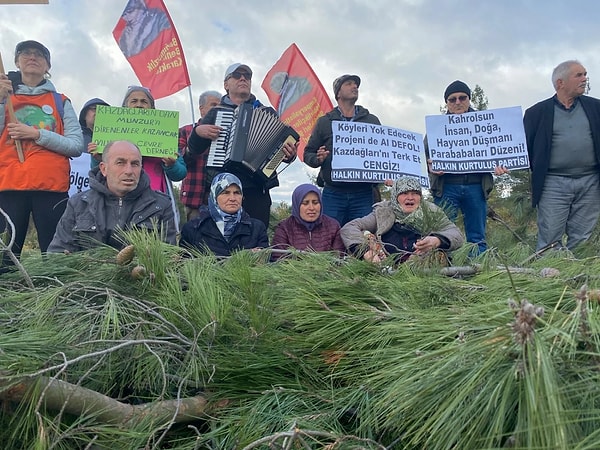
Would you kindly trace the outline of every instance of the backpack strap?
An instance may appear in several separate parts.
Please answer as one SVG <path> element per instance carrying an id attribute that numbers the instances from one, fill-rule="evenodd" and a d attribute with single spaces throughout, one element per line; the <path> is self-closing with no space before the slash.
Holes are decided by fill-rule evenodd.
<path id="1" fill-rule="evenodd" d="M 66 101 L 66 97 L 65 97 L 59 93 L 55 92 L 52 92 L 57 110 L 61 119 L 64 119 L 64 102 Z"/>

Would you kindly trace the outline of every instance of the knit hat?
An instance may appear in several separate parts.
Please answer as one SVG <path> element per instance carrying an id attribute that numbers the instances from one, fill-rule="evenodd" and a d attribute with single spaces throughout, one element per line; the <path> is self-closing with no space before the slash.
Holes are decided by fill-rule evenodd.
<path id="1" fill-rule="evenodd" d="M 17 60 L 20 52 L 28 48 L 31 48 L 39 50 L 45 58 L 49 68 L 51 68 L 51 63 L 50 52 L 45 46 L 38 42 L 33 40 L 22 41 L 22 42 L 18 43 L 15 49 L 15 64 Z"/>
<path id="2" fill-rule="evenodd" d="M 420 183 L 418 179 L 414 177 L 406 176 L 402 176 L 396 179 L 392 188 L 391 197 L 392 199 L 396 199 L 399 194 L 405 193 L 411 191 L 415 191 L 422 195 L 422 188 Z"/>
<path id="3" fill-rule="evenodd" d="M 361 83 L 361 81 L 360 77 L 356 75 L 344 74 L 334 80 L 333 85 L 334 97 L 337 101 L 339 91 L 340 91 L 342 84 L 346 81 L 351 79 L 355 81 L 355 82 L 358 88 L 359 87 Z"/>
<path id="4" fill-rule="evenodd" d="M 233 72 L 240 68 L 246 71 L 251 75 L 253 74 L 253 73 L 249 66 L 241 63 L 235 63 L 231 65 L 230 65 L 227 69 L 224 76 L 224 81 L 226 81 Z"/>
<path id="5" fill-rule="evenodd" d="M 444 93 L 444 100 L 446 103 L 449 96 L 454 93 L 465 93 L 471 99 L 471 91 L 467 84 L 459 80 L 456 80 L 450 84 L 446 89 Z"/>
<path id="6" fill-rule="evenodd" d="M 151 109 L 155 109 L 155 100 L 151 93 L 150 89 L 146 87 L 132 85 L 134 86 L 129 86 L 127 90 L 124 98 L 122 104 L 123 107 L 125 107 L 127 103 L 129 96 L 134 92 L 142 92 L 147 95 L 147 96 L 150 101 Z"/>

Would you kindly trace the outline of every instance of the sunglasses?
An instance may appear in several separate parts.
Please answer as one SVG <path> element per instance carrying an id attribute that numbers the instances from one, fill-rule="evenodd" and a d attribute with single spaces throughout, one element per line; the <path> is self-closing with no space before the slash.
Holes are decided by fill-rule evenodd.
<path id="1" fill-rule="evenodd" d="M 449 97 L 447 100 L 447 102 L 453 104 L 459 102 L 463 102 L 467 100 L 469 96 L 465 95 L 460 95 L 462 96 L 453 97 Z"/>
<path id="2" fill-rule="evenodd" d="M 246 72 L 232 72 L 229 77 L 234 79 L 237 80 L 241 79 L 243 76 L 246 80 L 250 80 L 252 79 L 252 75 Z"/>

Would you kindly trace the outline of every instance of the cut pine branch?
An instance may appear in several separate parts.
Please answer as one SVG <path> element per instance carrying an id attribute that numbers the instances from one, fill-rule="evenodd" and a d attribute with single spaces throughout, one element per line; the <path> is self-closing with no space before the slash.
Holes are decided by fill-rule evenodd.
<path id="1" fill-rule="evenodd" d="M 133 405 L 123 403 L 92 390 L 63 381 L 47 377 L 24 378 L 15 383 L 8 386 L 5 381 L 0 380 L 0 400 L 14 402 L 30 401 L 32 389 L 39 389 L 43 394 L 42 404 L 48 409 L 54 411 L 62 411 L 77 416 L 94 416 L 98 423 L 126 425 L 132 425 L 150 420 L 155 423 L 186 423 L 194 421 L 206 414 L 208 402 L 204 396 L 198 396 L 172 400 L 157 401 L 143 404 Z"/>

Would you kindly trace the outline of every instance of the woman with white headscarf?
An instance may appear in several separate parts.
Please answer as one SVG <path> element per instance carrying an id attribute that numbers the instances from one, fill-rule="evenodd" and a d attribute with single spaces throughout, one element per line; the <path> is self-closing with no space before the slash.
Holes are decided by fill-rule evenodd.
<path id="1" fill-rule="evenodd" d="M 269 242 L 266 227 L 262 221 L 250 217 L 242 208 L 243 191 L 241 182 L 238 177 L 230 173 L 220 173 L 213 179 L 207 206 L 201 206 L 198 217 L 186 223 L 183 227 L 181 233 L 180 246 L 188 248 L 194 248 L 206 253 L 211 252 L 218 256 L 230 256 L 233 252 L 246 249 L 255 249 L 269 247 Z"/>
<path id="2" fill-rule="evenodd" d="M 394 181 L 392 188 L 391 199 L 375 204 L 372 213 L 364 217 L 352 220 L 341 229 L 341 236 L 348 250 L 356 256 L 372 262 L 379 262 L 392 254 L 398 262 L 403 262 L 413 254 L 423 255 L 436 250 L 451 251 L 460 247 L 464 242 L 464 238 L 460 230 L 448 218 L 442 209 L 430 202 L 422 201 L 422 189 L 418 179 L 411 177 L 403 176 Z"/>

